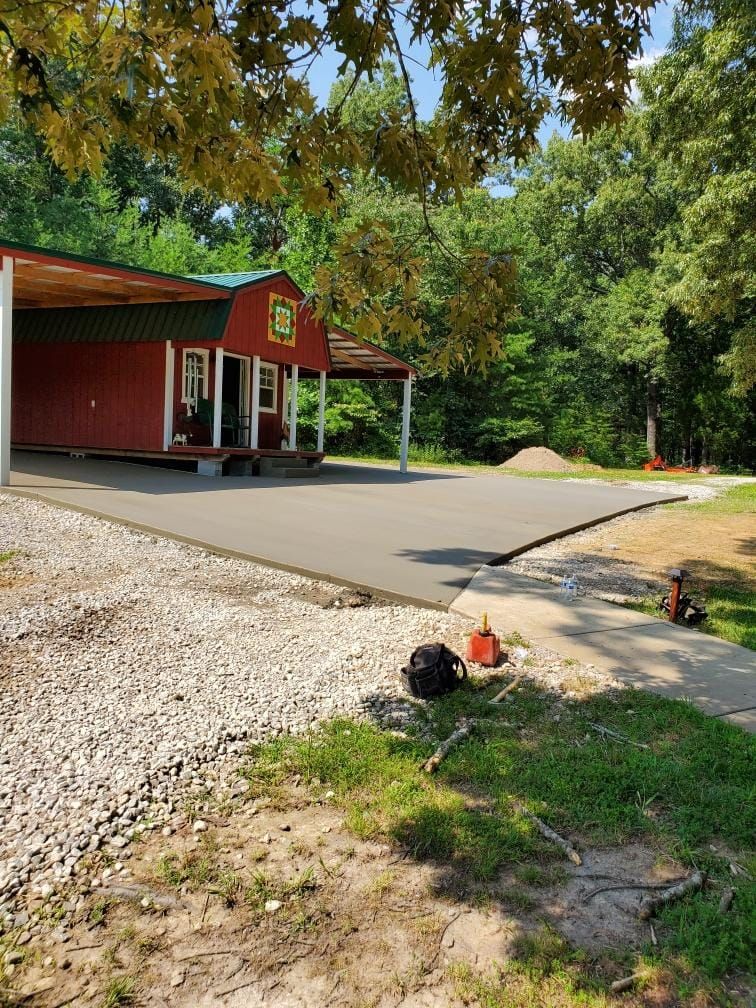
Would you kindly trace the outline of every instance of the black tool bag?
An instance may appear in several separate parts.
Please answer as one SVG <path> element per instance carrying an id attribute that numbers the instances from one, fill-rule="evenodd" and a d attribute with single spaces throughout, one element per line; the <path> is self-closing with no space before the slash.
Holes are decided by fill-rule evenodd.
<path id="1" fill-rule="evenodd" d="M 423 644 L 413 652 L 408 665 L 403 668 L 401 673 L 404 688 L 416 698 L 425 700 L 449 693 L 467 678 L 467 669 L 463 660 L 442 643 Z"/>

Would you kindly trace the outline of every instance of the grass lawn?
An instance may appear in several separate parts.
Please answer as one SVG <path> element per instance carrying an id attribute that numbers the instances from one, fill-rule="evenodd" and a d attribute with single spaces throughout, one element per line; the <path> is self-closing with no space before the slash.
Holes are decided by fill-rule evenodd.
<path id="1" fill-rule="evenodd" d="M 554 698 L 533 688 L 519 688 L 501 709 L 487 703 L 497 686 L 472 680 L 465 688 L 420 712 L 420 724 L 401 738 L 367 724 L 337 721 L 305 739 L 283 740 L 259 749 L 246 772 L 253 793 L 267 794 L 295 772 L 333 790 L 344 809 L 346 826 L 359 838 L 386 838 L 405 846 L 410 856 L 438 868 L 439 882 L 455 900 L 490 901 L 500 872 L 513 869 L 527 885 L 550 884 L 565 870 L 562 857 L 515 808 L 518 801 L 585 849 L 643 841 L 664 857 L 709 873 L 706 890 L 659 913 L 657 947 L 648 944 L 639 958 L 627 950 L 608 952 L 628 969 L 671 976 L 679 996 L 697 990 L 712 1000 L 684 1002 L 699 1005 L 730 1002 L 722 994 L 722 978 L 747 971 L 753 965 L 756 886 L 749 875 L 732 876 L 731 861 L 756 873 L 752 845 L 756 829 L 754 790 L 756 751 L 752 737 L 687 705 L 630 690 L 555 706 Z M 482 979 L 462 970 L 457 979 L 465 1003 L 501 1008 L 512 1005 L 604 1005 L 606 986 L 598 963 L 548 929 L 529 937 L 501 978 Z M 475 735 L 453 751 L 431 778 L 419 766 L 462 715 L 480 719 Z M 591 724 L 604 725 L 647 747 L 604 740 Z M 737 891 L 732 912 L 722 915 L 717 908 L 724 887 L 734 884 Z M 553 987 L 549 1000 L 535 991 Z"/>
<path id="2" fill-rule="evenodd" d="M 756 483 L 734 486 L 710 501 L 695 503 L 677 503 L 664 509 L 672 517 L 681 513 L 689 519 L 691 535 L 695 535 L 705 555 L 709 543 L 710 556 L 693 560 L 690 565 L 697 573 L 692 593 L 695 599 L 704 603 L 709 615 L 698 629 L 705 632 L 756 651 L 756 562 L 756 534 L 748 534 L 747 529 L 756 529 Z M 659 614 L 657 597 L 649 597 L 631 607 L 655 615 Z M 714 542 L 715 530 L 719 539 Z"/>
<path id="3" fill-rule="evenodd" d="M 597 469 L 577 466 L 573 472 L 542 472 L 508 469 L 499 466 L 461 460 L 451 462 L 425 459 L 412 456 L 410 451 L 409 466 L 414 469 L 428 469 L 457 470 L 471 473 L 488 474 L 518 478 L 534 478 L 556 480 L 574 479 L 629 480 L 648 482 L 656 481 L 690 483 L 697 481 L 704 482 L 711 478 L 705 474 L 691 473 L 681 474 L 658 472 L 646 472 L 639 468 L 628 469 L 618 468 Z M 358 456 L 329 453 L 328 461 L 351 463 L 366 463 L 393 466 L 398 464 L 397 457 L 372 456 L 368 455 Z"/>

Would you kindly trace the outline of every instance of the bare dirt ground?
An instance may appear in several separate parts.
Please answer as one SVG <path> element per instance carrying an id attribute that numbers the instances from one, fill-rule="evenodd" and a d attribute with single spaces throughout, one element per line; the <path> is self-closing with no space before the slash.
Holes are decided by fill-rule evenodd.
<path id="1" fill-rule="evenodd" d="M 295 779 L 271 798 L 254 801 L 246 794 L 220 804 L 205 819 L 209 830 L 196 834 L 188 821 L 172 837 L 151 836 L 128 853 L 129 878 L 120 878 L 118 868 L 90 895 L 70 930 L 50 933 L 8 978 L 20 1000 L 39 1008 L 137 1003 L 145 1008 L 169 1005 L 173 1008 L 310 1008 L 315 1005 L 418 1008 L 461 1003 L 455 983 L 455 969 L 485 974 L 517 954 L 522 940 L 551 928 L 589 952 L 637 948 L 648 939 L 648 925 L 636 920 L 637 891 L 611 891 L 588 898 L 594 889 L 629 877 L 653 883 L 679 877 L 681 868 L 640 843 L 608 850 L 586 850 L 581 868 L 548 858 L 538 885 L 529 883 L 520 871 L 508 870 L 492 883 L 472 889 L 445 864 L 418 863 L 400 849 L 357 839 L 343 828 L 341 811 L 317 785 L 306 787 Z M 653 984 L 629 1002 L 638 1005 L 671 1004 Z"/>

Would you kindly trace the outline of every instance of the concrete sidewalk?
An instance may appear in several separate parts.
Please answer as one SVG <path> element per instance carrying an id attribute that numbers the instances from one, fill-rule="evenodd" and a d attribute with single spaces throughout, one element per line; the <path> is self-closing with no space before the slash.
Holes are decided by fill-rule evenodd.
<path id="1" fill-rule="evenodd" d="M 515 630 L 561 654 L 606 671 L 627 684 L 673 698 L 687 699 L 711 715 L 723 717 L 750 732 L 756 732 L 756 654 L 748 649 L 586 595 L 572 602 L 565 600 L 557 586 L 498 568 L 483 566 L 453 603 L 450 610 L 477 619 L 486 610 L 493 626 L 503 633 Z"/>

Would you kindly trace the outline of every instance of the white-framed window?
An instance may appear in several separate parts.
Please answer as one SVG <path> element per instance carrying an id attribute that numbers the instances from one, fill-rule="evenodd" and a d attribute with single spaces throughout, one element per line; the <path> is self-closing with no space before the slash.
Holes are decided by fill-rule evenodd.
<path id="1" fill-rule="evenodd" d="M 278 376 L 279 370 L 277 365 L 261 362 L 260 369 L 259 412 L 273 413 L 277 413 L 277 394 Z"/>
<path id="2" fill-rule="evenodd" d="M 208 398 L 209 351 L 205 349 L 183 349 L 182 386 L 182 402 L 194 408 L 198 400 Z"/>

